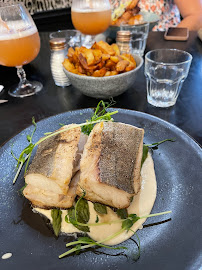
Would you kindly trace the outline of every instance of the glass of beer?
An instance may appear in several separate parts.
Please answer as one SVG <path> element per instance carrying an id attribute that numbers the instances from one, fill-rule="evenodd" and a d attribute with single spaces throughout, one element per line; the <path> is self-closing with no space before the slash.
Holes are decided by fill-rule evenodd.
<path id="1" fill-rule="evenodd" d="M 95 35 L 103 33 L 109 26 L 111 22 L 111 8 L 109 0 L 73 0 L 72 2 L 71 13 L 72 20 L 74 27 L 82 33 L 82 34 L 90 36 L 89 40 L 88 41 L 88 47 L 89 47 L 95 42 L 94 37 L 95 39 Z"/>
<path id="2" fill-rule="evenodd" d="M 26 9 L 23 4 L 15 4 L 13 5 L 6 5 L 0 8 L 0 65 L 17 68 L 17 74 L 20 80 L 19 84 L 10 89 L 8 93 L 12 96 L 17 97 L 24 97 L 33 95 L 41 90 L 43 86 L 40 82 L 36 81 L 28 81 L 24 70 L 23 65 L 27 64 L 34 60 L 38 54 L 40 49 L 40 40 L 39 36 L 38 31 L 34 22 Z"/>

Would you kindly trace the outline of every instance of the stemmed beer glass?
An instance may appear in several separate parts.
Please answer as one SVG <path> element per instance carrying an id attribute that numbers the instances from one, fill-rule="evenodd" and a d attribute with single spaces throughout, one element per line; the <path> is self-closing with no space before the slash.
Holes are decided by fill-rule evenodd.
<path id="1" fill-rule="evenodd" d="M 111 22 L 111 8 L 109 0 L 73 0 L 72 2 L 71 13 L 72 21 L 75 28 L 85 35 L 90 35 L 90 38 L 88 43 L 88 47 L 90 47 L 94 42 L 95 35 L 102 33 L 108 28 Z"/>
<path id="2" fill-rule="evenodd" d="M 39 36 L 38 31 L 31 17 L 26 9 L 23 4 L 16 4 L 12 5 L 8 5 L 0 7 L 0 65 L 17 68 L 17 74 L 20 79 L 19 85 L 10 89 L 8 93 L 12 96 L 17 97 L 24 97 L 32 95 L 40 91 L 43 87 L 41 83 L 36 81 L 31 82 L 26 79 L 26 75 L 24 70 L 22 66 L 30 62 L 35 59 L 39 52 L 40 48 L 40 40 Z"/>

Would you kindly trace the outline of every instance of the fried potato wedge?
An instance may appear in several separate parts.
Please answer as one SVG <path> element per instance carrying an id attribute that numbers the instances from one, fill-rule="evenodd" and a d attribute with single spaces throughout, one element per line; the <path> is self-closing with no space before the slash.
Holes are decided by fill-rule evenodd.
<path id="1" fill-rule="evenodd" d="M 125 69 L 130 63 L 130 62 L 126 60 L 121 60 L 123 61 L 119 61 L 116 65 L 116 71 L 121 72 L 123 72 Z"/>
<path id="2" fill-rule="evenodd" d="M 63 65 L 65 68 L 66 69 L 71 72 L 72 72 L 73 69 L 75 69 L 75 67 L 73 63 L 71 63 L 69 59 L 65 59 L 63 63 Z"/>
<path id="3" fill-rule="evenodd" d="M 111 46 L 115 52 L 115 55 L 120 55 L 120 51 L 118 45 L 114 43 L 111 45 Z"/>
<path id="4" fill-rule="evenodd" d="M 119 73 L 116 71 L 107 71 L 104 76 L 110 76 L 117 75 Z"/>
<path id="5" fill-rule="evenodd" d="M 95 46 L 99 49 L 105 54 L 109 54 L 110 56 L 115 55 L 115 52 L 111 46 L 107 43 L 101 40 L 102 41 L 97 42 Z"/>
<path id="6" fill-rule="evenodd" d="M 118 63 L 119 61 L 119 57 L 115 56 L 111 56 L 110 59 L 112 61 L 115 63 Z"/>
<path id="7" fill-rule="evenodd" d="M 92 76 L 97 77 L 101 77 L 105 76 L 105 75 L 107 71 L 108 70 L 104 67 L 99 70 L 95 70 L 93 74 L 92 75 Z"/>
<path id="8" fill-rule="evenodd" d="M 81 54 L 86 58 L 87 64 L 88 65 L 94 65 L 95 63 L 95 58 L 93 53 L 91 49 L 87 49 L 87 48 L 82 46 L 79 50 L 80 54 Z"/>
<path id="9" fill-rule="evenodd" d="M 110 55 L 108 54 L 102 54 L 102 60 L 105 61 L 109 59 L 110 57 Z"/>
<path id="10" fill-rule="evenodd" d="M 67 71 L 80 75 L 91 76 L 97 77 L 110 76 L 118 75 L 117 74 L 129 71 L 136 67 L 136 62 L 131 54 L 120 54 L 119 47 L 115 44 L 110 45 L 104 41 L 95 42 L 90 49 L 83 46 L 74 48 L 69 48 L 67 55 L 68 59 L 64 59 L 63 65 Z"/>

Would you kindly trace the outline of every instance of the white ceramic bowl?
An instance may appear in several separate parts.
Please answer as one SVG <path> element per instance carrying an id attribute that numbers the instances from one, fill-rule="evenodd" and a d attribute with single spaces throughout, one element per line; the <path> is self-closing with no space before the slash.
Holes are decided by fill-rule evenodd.
<path id="1" fill-rule="evenodd" d="M 127 90 L 130 86 L 134 84 L 136 77 L 137 74 L 143 63 L 143 58 L 138 55 L 133 55 L 137 65 L 135 69 L 127 72 L 112 76 L 101 77 L 83 76 L 72 73 L 63 68 L 65 73 L 69 79 L 72 85 L 77 89 L 81 91 L 84 95 L 99 99 L 106 99 L 108 98 L 117 96 L 121 94 Z"/>

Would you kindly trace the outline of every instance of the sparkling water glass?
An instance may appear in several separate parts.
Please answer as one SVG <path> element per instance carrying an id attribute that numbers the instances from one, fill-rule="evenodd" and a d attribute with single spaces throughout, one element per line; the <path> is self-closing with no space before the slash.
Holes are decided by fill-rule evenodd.
<path id="1" fill-rule="evenodd" d="M 142 23 L 144 24 L 130 25 L 122 25 L 120 26 L 120 30 L 126 31 L 130 31 L 131 33 L 131 40 L 132 54 L 137 54 L 141 56 L 143 56 L 145 49 L 149 31 L 149 23 Z"/>
<path id="2" fill-rule="evenodd" d="M 187 52 L 175 49 L 159 49 L 148 52 L 145 56 L 145 74 L 147 82 L 147 101 L 152 105 L 158 107 L 169 107 L 175 104 L 181 89 L 182 85 L 188 74 L 192 59 L 192 56 Z"/>

